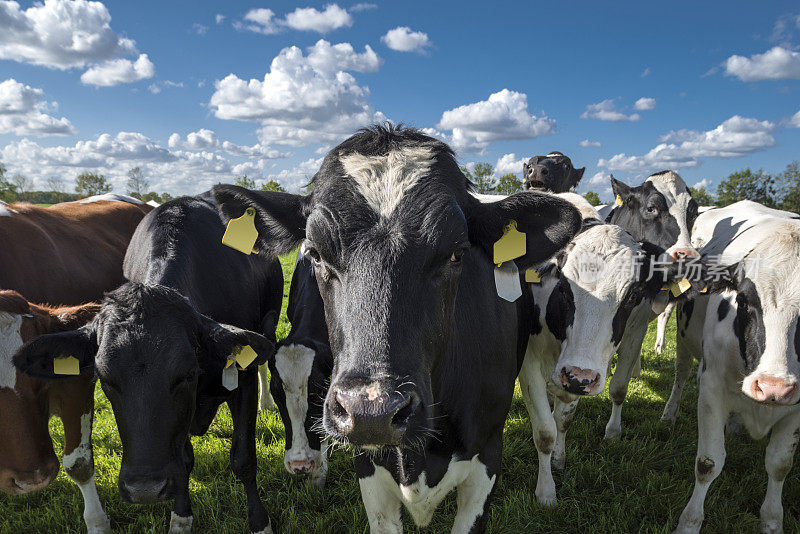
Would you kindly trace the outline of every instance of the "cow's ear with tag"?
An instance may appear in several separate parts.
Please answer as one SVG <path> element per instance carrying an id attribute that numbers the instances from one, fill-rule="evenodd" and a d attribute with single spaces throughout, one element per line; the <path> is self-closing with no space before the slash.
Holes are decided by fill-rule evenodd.
<path id="1" fill-rule="evenodd" d="M 490 257 L 494 258 L 495 244 L 506 236 L 518 232 L 524 234 L 524 247 L 514 247 L 513 259 L 520 270 L 539 264 L 552 256 L 566 245 L 579 230 L 581 225 L 581 217 L 577 209 L 570 203 L 554 195 L 530 191 L 524 191 L 495 202 L 473 203 L 467 215 L 470 241 L 484 248 Z"/>
<path id="2" fill-rule="evenodd" d="M 253 233 L 253 249 L 271 254 L 280 254 L 288 252 L 295 248 L 305 237 L 306 222 L 309 210 L 309 197 L 282 192 L 268 191 L 254 191 L 232 185 L 217 185 L 212 190 L 215 203 L 229 225 L 229 232 L 231 223 L 241 225 L 253 223 L 257 236 Z M 237 241 L 252 233 L 249 228 L 235 228 Z"/>
<path id="3" fill-rule="evenodd" d="M 612 177 L 611 179 L 612 189 L 615 198 L 618 205 L 622 205 L 627 204 L 627 202 L 631 197 L 631 187 L 620 181 Z"/>
<path id="4" fill-rule="evenodd" d="M 274 358 L 275 343 L 261 334 L 230 325 L 219 323 L 205 316 L 198 314 L 197 326 L 201 349 L 206 357 L 210 358 L 215 366 L 223 364 L 233 357 L 241 370 L 246 369 L 252 365 L 259 366 Z"/>
<path id="5" fill-rule="evenodd" d="M 13 363 L 20 372 L 33 378 L 49 381 L 86 373 L 93 373 L 95 357 L 98 349 L 96 338 L 92 325 L 87 325 L 78 329 L 39 336 L 24 344 L 16 353 L 13 358 Z"/>
<path id="6" fill-rule="evenodd" d="M 568 189 L 571 189 L 577 186 L 581 179 L 585 171 L 585 167 L 581 168 L 582 169 L 578 169 L 572 168 L 570 177 L 568 185 Z"/>

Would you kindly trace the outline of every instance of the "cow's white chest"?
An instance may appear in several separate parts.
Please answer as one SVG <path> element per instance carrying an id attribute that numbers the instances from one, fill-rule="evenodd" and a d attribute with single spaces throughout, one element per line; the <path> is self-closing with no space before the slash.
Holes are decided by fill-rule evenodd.
<path id="1" fill-rule="evenodd" d="M 22 317 L 16 314 L 12 314 L 5 312 L 0 312 L 0 387 L 15 388 L 17 372 L 12 362 L 12 358 L 15 353 L 23 344 L 20 332 Z"/>

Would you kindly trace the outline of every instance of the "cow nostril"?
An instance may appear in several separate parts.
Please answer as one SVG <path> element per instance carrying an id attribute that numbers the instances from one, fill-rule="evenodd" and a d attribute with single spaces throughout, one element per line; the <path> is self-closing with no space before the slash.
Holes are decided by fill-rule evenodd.
<path id="1" fill-rule="evenodd" d="M 402 427 L 407 426 L 410 418 L 415 411 L 418 403 L 418 397 L 412 392 L 399 407 L 392 418 L 391 424 L 396 427 Z"/>

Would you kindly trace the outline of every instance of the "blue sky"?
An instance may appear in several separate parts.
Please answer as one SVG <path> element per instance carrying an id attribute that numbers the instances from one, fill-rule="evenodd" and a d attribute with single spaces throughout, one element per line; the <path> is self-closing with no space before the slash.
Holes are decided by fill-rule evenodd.
<path id="1" fill-rule="evenodd" d="M 462 163 L 486 161 L 506 172 L 520 172 L 522 159 L 557 149 L 571 156 L 575 165 L 588 167 L 579 191 L 594 189 L 607 198 L 608 174 L 635 184 L 652 172 L 674 167 L 691 186 L 704 179 L 711 189 L 728 173 L 748 166 L 778 173 L 800 154 L 800 6 L 797 2 L 615 2 L 612 7 L 595 2 L 376 2 L 372 3 L 242 2 L 94 2 L 62 0 L 42 3 L 0 1 L 0 131 L 0 159 L 12 174 L 22 172 L 42 188 L 49 177 L 61 178 L 71 190 L 75 175 L 85 170 L 105 173 L 122 193 L 128 168 L 140 166 L 155 189 L 175 194 L 198 192 L 243 172 L 259 181 L 274 178 L 295 190 L 313 174 L 324 151 L 362 125 L 385 118 L 426 129 L 453 144 Z"/>

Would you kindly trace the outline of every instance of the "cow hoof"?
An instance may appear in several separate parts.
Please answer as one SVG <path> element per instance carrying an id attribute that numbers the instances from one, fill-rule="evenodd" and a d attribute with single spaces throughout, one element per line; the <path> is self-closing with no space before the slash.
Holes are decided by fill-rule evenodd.
<path id="1" fill-rule="evenodd" d="M 172 512 L 168 534 L 191 534 L 192 530 L 193 516 L 183 517 Z"/>
<path id="2" fill-rule="evenodd" d="M 761 521 L 760 526 L 760 532 L 763 534 L 783 534 L 782 521 L 776 519 L 776 520 Z"/>
<path id="3" fill-rule="evenodd" d="M 270 524 L 266 528 L 261 531 L 251 533 L 254 534 L 274 534 L 274 532 Z"/>
<path id="4" fill-rule="evenodd" d="M 665 407 L 664 411 L 660 419 L 662 422 L 674 425 L 676 421 L 677 417 L 677 410 L 674 410 L 668 407 Z"/>
<path id="5" fill-rule="evenodd" d="M 662 354 L 662 350 L 663 348 L 661 343 L 660 342 L 656 342 L 653 349 L 656 354 L 660 355 Z"/>
<path id="6" fill-rule="evenodd" d="M 557 506 L 557 499 L 554 493 L 552 495 L 540 496 L 537 495 L 537 499 L 539 503 L 543 506 L 548 507 L 553 507 Z"/>
<path id="7" fill-rule="evenodd" d="M 551 456 L 551 466 L 553 470 L 559 471 L 563 471 L 565 468 L 565 456 L 561 456 L 557 457 L 555 456 Z"/>
<path id="8" fill-rule="evenodd" d="M 261 402 L 259 407 L 261 412 L 262 411 L 276 411 L 276 406 L 272 400 L 271 401 L 271 398 L 269 402 Z"/>
<path id="9" fill-rule="evenodd" d="M 103 514 L 104 515 L 94 518 L 90 519 L 86 521 L 87 530 L 87 534 L 106 534 L 111 532 L 110 520 L 107 515 Z"/>
<path id="10" fill-rule="evenodd" d="M 621 430 L 618 428 L 611 428 L 607 427 L 605 431 L 604 439 L 608 440 L 615 439 L 619 439 L 621 435 Z"/>

